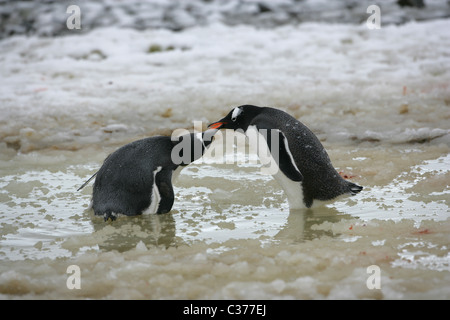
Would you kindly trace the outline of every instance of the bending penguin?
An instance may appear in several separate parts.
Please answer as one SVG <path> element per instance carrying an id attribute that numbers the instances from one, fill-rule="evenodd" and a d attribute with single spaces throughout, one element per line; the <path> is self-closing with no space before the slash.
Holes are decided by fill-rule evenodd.
<path id="1" fill-rule="evenodd" d="M 250 140 L 250 145 L 254 141 L 259 141 L 258 155 L 260 159 L 270 156 L 276 162 L 277 170 L 272 174 L 284 190 L 288 199 L 290 209 L 310 208 L 317 203 L 334 199 L 341 195 L 347 194 L 354 195 L 360 192 L 364 188 L 351 182 L 344 180 L 332 165 L 329 156 L 317 137 L 303 124 L 285 112 L 277 109 L 250 105 L 242 105 L 231 110 L 229 114 L 222 119 L 209 125 L 210 129 L 232 129 L 242 131 Z"/>
<path id="2" fill-rule="evenodd" d="M 77 190 L 80 190 L 91 180 L 95 177 L 91 205 L 95 215 L 103 216 L 105 220 L 115 220 L 118 214 L 130 216 L 139 215 L 143 213 L 166 213 L 170 211 L 174 202 L 174 195 L 172 183 L 172 178 L 179 172 L 181 168 L 201 157 L 207 147 L 212 141 L 212 137 L 217 130 L 208 130 L 201 133 L 192 133 L 173 138 L 166 136 L 155 136 L 130 143 L 120 148 L 108 156 L 99 170 Z"/>

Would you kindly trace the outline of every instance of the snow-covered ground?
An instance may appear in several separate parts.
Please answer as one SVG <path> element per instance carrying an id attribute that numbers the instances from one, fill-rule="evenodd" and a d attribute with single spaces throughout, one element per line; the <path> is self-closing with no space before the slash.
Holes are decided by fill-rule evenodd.
<path id="1" fill-rule="evenodd" d="M 306 22 L 298 18 L 273 27 L 273 16 L 278 9 L 263 9 L 258 1 L 213 1 L 189 8 L 182 0 L 174 4 L 184 9 L 173 15 L 223 10 L 205 22 L 195 20 L 193 25 L 178 27 L 159 25 L 154 30 L 134 25 L 140 15 L 163 14 L 143 9 L 132 14 L 119 14 L 122 6 L 106 0 L 86 9 L 86 29 L 60 32 L 49 22 L 47 31 L 40 28 L 0 39 L 0 298 L 8 298 L 288 298 L 427 298 L 450 299 L 449 239 L 450 97 L 450 20 L 431 19 L 434 5 L 446 8 L 440 1 L 427 1 L 427 12 L 410 9 L 382 11 L 381 30 L 368 30 L 363 18 L 351 23 Z M 248 103 L 284 109 L 311 128 L 323 142 L 335 166 L 365 188 L 359 195 L 311 212 L 289 212 L 283 191 L 270 177 L 260 175 L 256 164 L 224 165 L 207 158 L 184 169 L 175 185 L 176 200 L 171 214 L 120 219 L 108 225 L 87 211 L 91 188 L 75 193 L 80 184 L 97 170 L 104 158 L 120 144 L 155 134 L 169 134 L 177 128 L 193 129 L 193 121 L 202 121 L 204 125 L 221 118 L 235 106 Z M 251 23 L 232 23 L 225 12 L 232 12 L 238 6 L 263 10 L 269 24 L 263 27 L 264 15 L 259 13 Z M 82 271 L 82 290 L 68 290 L 66 268 L 75 263 Z M 382 269 L 381 290 L 368 290 L 366 267 L 376 264 Z M 118 19 L 88 27 L 107 2 Z M 429 15 L 426 21 L 393 21 L 409 11 Z M 54 3 L 39 10 L 48 11 L 68 3 Z M 277 8 L 296 5 L 297 1 L 282 1 Z M 156 1 L 151 4 L 165 9 L 169 1 Z M 22 7 L 33 6 L 32 2 L 18 2 Z M 174 19 L 185 23 L 189 17 Z M 299 1 L 308 6 L 313 1 Z"/>
<path id="2" fill-rule="evenodd" d="M 24 152 L 48 147 L 79 149 L 85 145 L 113 140 L 170 131 L 180 127 L 191 128 L 194 120 L 209 122 L 221 117 L 234 106 L 246 103 L 284 108 L 326 138 L 342 140 L 377 140 L 396 143 L 442 139 L 448 142 L 450 90 L 450 46 L 449 21 L 441 20 L 384 27 L 379 30 L 368 30 L 365 25 L 329 25 L 309 23 L 272 29 L 259 29 L 249 26 L 228 27 L 221 24 L 193 28 L 180 32 L 161 30 L 140 31 L 115 28 L 97 29 L 85 35 L 50 38 L 18 36 L 2 40 L 0 50 L 1 75 L 0 86 L 0 136 L 4 145 Z"/>

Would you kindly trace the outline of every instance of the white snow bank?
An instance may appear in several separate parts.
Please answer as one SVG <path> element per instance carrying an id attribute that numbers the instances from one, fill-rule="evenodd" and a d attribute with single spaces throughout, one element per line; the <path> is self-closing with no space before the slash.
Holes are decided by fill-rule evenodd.
<path id="1" fill-rule="evenodd" d="M 175 32 L 165 30 L 143 31 L 114 28 L 97 29 L 85 35 L 45 38 L 16 36 L 0 41 L 0 142 L 0 148 L 12 148 L 23 152 L 43 148 L 77 149 L 93 143 L 116 143 L 158 133 L 170 134 L 171 130 L 182 127 L 192 128 L 193 120 L 211 122 L 223 116 L 234 106 L 247 103 L 282 108 L 302 121 L 322 138 L 335 141 L 356 140 L 382 141 L 396 143 L 436 140 L 449 144 L 450 88 L 450 20 L 442 20 L 385 27 L 379 30 L 368 30 L 365 25 L 341 25 L 307 24 L 269 29 L 259 29 L 249 26 L 230 27 L 218 24 Z"/>

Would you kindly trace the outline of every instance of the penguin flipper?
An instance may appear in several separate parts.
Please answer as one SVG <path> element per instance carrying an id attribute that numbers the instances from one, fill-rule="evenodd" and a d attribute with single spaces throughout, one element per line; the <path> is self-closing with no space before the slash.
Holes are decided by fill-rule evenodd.
<path id="1" fill-rule="evenodd" d="M 281 130 L 277 129 L 267 129 L 267 133 L 265 136 L 269 149 L 272 155 L 277 163 L 279 168 L 290 180 L 299 182 L 303 180 L 303 176 L 299 170 L 296 165 L 293 157 L 290 151 L 287 139 Z M 274 147 L 278 147 L 278 155 L 271 149 Z M 272 143 L 272 139 L 278 139 L 278 144 Z"/>
<path id="2" fill-rule="evenodd" d="M 279 152 L 279 166 L 281 171 L 289 178 L 294 181 L 303 181 L 303 176 L 297 167 L 290 151 L 287 139 L 281 131 L 279 131 L 279 147 L 280 145 Z"/>
<path id="3" fill-rule="evenodd" d="M 157 211 L 158 214 L 165 213 L 169 212 L 173 206 L 174 200 L 174 193 L 172 183 L 172 175 L 173 171 L 170 169 L 164 169 L 157 173 L 155 178 L 157 187 L 161 197 L 159 205 Z"/>

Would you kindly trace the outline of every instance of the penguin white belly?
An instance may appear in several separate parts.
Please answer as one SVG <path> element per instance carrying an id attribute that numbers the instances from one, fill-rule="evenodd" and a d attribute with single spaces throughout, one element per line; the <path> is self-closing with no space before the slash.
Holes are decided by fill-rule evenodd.
<path id="1" fill-rule="evenodd" d="M 162 166 L 158 166 L 156 170 L 153 173 L 153 182 L 152 191 L 150 197 L 151 202 L 149 207 L 141 213 L 146 214 L 156 214 L 159 207 L 159 205 L 161 198 L 158 188 L 156 184 L 156 174 L 162 170 Z"/>
<path id="2" fill-rule="evenodd" d="M 287 197 L 290 209 L 302 209 L 306 208 L 303 200 L 304 196 L 303 195 L 302 183 L 299 181 L 294 181 L 288 178 L 279 168 L 269 149 L 265 138 L 255 126 L 249 126 L 245 133 L 249 139 L 250 148 L 257 154 L 263 166 L 260 172 L 267 174 L 267 173 L 271 174 L 283 189 Z M 266 133 L 270 135 L 270 132 Z"/>
<path id="3" fill-rule="evenodd" d="M 290 209 L 305 209 L 306 207 L 304 203 L 304 199 L 302 186 L 302 182 L 296 181 L 291 180 L 285 176 L 281 170 L 273 176 L 280 185 L 284 191 L 287 197 Z"/>

